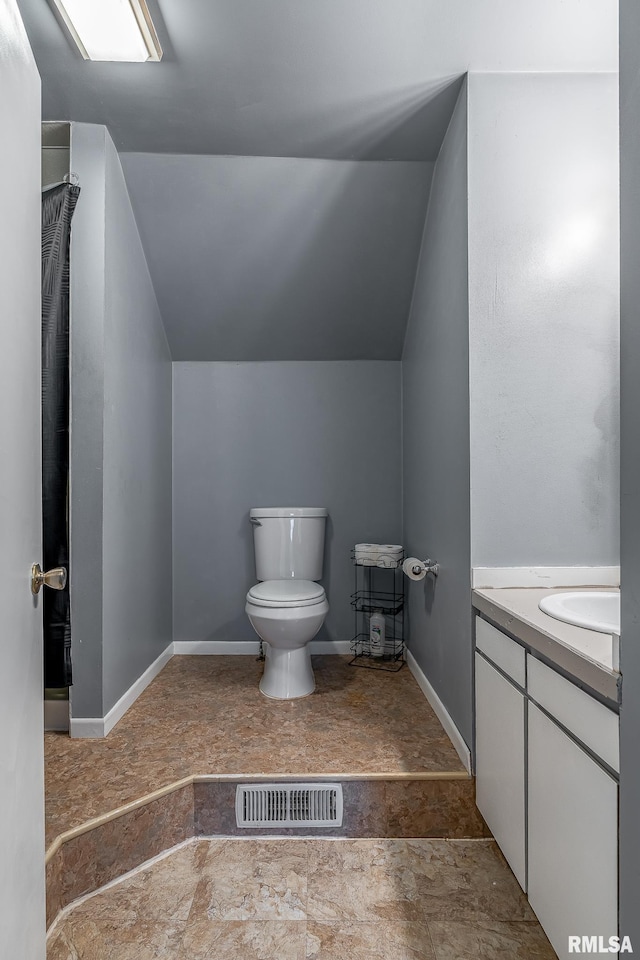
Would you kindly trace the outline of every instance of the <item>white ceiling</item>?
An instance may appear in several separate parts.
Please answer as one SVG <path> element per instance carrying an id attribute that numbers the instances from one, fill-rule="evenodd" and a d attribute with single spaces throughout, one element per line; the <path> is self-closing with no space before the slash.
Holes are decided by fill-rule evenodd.
<path id="1" fill-rule="evenodd" d="M 458 90 L 446 85 L 466 71 L 609 71 L 617 69 L 617 0 L 286 0 L 148 0 L 166 54 L 160 64 L 105 64 L 84 62 L 65 33 L 47 0 L 19 0 L 43 82 L 43 110 L 45 119 L 67 119 L 106 124 L 118 149 L 127 151 L 370 159 L 435 160 Z"/>
<path id="2" fill-rule="evenodd" d="M 615 71 L 617 67 L 617 0 L 148 0 L 165 54 L 162 63 L 126 64 L 84 62 L 65 32 L 49 0 L 18 0 L 41 74 L 44 119 L 81 121 L 106 125 L 121 155 L 131 198 L 173 354 L 176 359 L 391 359 L 401 356 L 432 170 L 466 71 Z"/>

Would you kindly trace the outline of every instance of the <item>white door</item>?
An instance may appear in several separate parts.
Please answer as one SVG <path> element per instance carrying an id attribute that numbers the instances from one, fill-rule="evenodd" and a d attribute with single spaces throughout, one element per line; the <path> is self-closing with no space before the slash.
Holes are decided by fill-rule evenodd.
<path id="1" fill-rule="evenodd" d="M 30 590 L 30 564 L 41 561 L 40 344 L 41 199 L 40 194 L 40 81 L 15 0 L 0 0 L 0 311 L 0 623 L 2 679 L 0 689 L 0 954 L 19 960 L 43 960 L 45 953 L 44 918 L 43 732 L 42 601 L 33 599 Z"/>

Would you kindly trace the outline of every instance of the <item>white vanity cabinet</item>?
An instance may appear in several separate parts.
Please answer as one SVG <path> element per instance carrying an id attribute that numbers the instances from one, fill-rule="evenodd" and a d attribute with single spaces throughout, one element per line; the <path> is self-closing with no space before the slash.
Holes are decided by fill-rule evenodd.
<path id="1" fill-rule="evenodd" d="M 583 935 L 608 937 L 617 935 L 618 811 L 618 715 L 565 677 L 531 655 L 521 645 L 481 618 L 476 619 L 476 785 L 478 806 L 559 957 L 568 959 L 568 936 Z"/>
<path id="2" fill-rule="evenodd" d="M 568 957 L 568 935 L 608 936 L 617 935 L 617 783 L 585 750 L 530 701 L 528 708 L 528 898 L 558 956 L 562 958 Z"/>
<path id="3" fill-rule="evenodd" d="M 508 674 L 509 679 L 484 658 L 482 653 L 476 652 L 475 680 L 476 688 L 476 803 L 519 883 L 526 891 L 525 822 L 525 697 L 518 684 L 523 685 L 525 672 L 524 650 L 484 621 L 478 621 L 477 648 L 490 654 Z"/>

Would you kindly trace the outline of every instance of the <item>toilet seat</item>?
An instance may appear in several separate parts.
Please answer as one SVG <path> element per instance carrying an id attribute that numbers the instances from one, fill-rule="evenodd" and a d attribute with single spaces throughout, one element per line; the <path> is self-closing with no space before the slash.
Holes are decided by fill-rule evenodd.
<path id="1" fill-rule="evenodd" d="M 326 598 L 324 587 L 313 581 L 293 579 L 273 580 L 261 582 L 252 587 L 247 594 L 247 602 L 259 607 L 284 608 L 294 608 L 311 606 L 322 603 Z"/>

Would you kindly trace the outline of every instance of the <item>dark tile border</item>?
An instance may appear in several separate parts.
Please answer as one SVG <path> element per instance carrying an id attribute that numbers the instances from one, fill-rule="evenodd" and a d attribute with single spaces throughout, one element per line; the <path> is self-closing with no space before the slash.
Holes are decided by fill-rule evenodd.
<path id="1" fill-rule="evenodd" d="M 342 783 L 345 813 L 342 828 L 311 828 L 304 831 L 306 836 L 357 837 L 389 837 L 474 838 L 491 836 L 475 804 L 475 782 L 471 779 L 433 779 L 429 780 L 364 780 L 336 781 Z M 236 782 L 195 782 L 194 787 L 194 827 L 196 836 L 246 836 L 252 833 L 267 836 L 300 836 L 299 829 L 249 829 L 236 827 L 235 806 Z"/>

